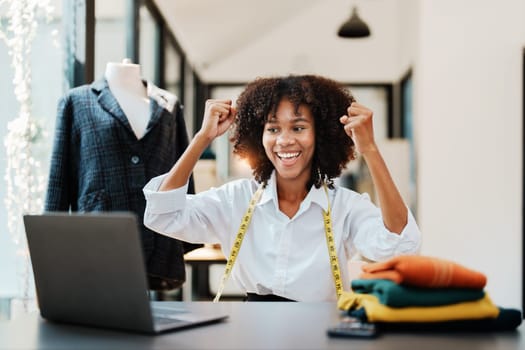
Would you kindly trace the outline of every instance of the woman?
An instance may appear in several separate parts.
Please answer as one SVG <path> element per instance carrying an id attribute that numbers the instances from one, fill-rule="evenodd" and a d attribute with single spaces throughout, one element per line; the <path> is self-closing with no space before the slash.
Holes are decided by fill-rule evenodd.
<path id="1" fill-rule="evenodd" d="M 226 256 L 233 252 L 228 265 L 235 259 L 232 277 L 248 295 L 248 300 L 332 301 L 350 285 L 347 263 L 357 252 L 372 260 L 384 260 L 395 255 L 417 252 L 420 244 L 420 233 L 413 217 L 402 200 L 373 138 L 372 111 L 358 103 L 339 83 L 323 77 L 307 75 L 257 79 L 248 85 L 237 101 L 236 109 L 229 100 L 207 100 L 202 126 L 182 156 L 168 173 L 151 180 L 144 189 L 147 202 L 144 224 L 157 232 L 186 241 L 205 243 L 220 243 Z M 235 153 L 247 160 L 253 170 L 254 178 L 237 180 L 195 195 L 185 195 L 188 179 L 199 157 L 215 138 L 225 133 L 231 126 L 233 130 L 231 139 Z M 333 180 L 354 156 L 354 151 L 359 152 L 367 163 L 380 203 L 380 208 L 375 207 L 367 195 L 333 185 Z"/>

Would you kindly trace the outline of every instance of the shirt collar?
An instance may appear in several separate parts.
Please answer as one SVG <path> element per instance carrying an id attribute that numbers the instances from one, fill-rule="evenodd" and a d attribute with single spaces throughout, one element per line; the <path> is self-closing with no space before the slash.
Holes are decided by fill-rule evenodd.
<path id="1" fill-rule="evenodd" d="M 173 112 L 174 107 L 177 100 L 177 96 L 169 92 L 158 87 L 152 83 L 148 81 L 147 84 L 147 93 L 150 98 L 155 100 L 158 104 L 160 106 L 170 112 Z"/>
<path id="2" fill-rule="evenodd" d="M 306 197 L 303 201 L 302 206 L 309 207 L 310 203 L 315 203 L 319 205 L 325 212 L 328 208 L 328 199 L 323 186 L 319 188 L 312 186 Z M 272 173 L 265 189 L 258 204 L 258 205 L 262 205 L 272 200 L 273 200 L 277 208 L 278 205 L 278 201 L 276 185 L 275 170 Z M 332 190 L 328 189 L 329 196 Z"/>

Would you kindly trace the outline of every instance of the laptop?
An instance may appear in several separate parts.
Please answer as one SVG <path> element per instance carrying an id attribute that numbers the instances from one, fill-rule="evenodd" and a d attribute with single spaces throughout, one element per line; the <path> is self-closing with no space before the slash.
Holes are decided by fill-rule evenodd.
<path id="1" fill-rule="evenodd" d="M 42 317 L 51 321 L 148 333 L 158 333 L 212 323 L 228 318 L 220 304 L 181 302 L 151 302 L 148 295 L 148 286 L 137 218 L 133 213 L 46 213 L 41 215 L 24 215 L 24 222 L 33 270 L 38 303 Z"/>

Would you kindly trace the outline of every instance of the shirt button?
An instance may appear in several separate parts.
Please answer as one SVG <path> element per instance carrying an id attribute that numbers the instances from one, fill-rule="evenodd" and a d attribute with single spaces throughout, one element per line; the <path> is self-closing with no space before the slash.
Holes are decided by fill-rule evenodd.
<path id="1" fill-rule="evenodd" d="M 140 158 L 137 156 L 135 155 L 131 157 L 131 162 L 134 164 L 138 164 L 140 162 Z"/>

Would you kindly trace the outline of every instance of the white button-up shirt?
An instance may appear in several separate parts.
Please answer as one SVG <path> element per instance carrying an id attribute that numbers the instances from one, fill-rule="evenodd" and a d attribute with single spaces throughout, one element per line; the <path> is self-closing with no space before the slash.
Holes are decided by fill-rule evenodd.
<path id="1" fill-rule="evenodd" d="M 231 275 L 243 291 L 258 294 L 273 294 L 299 301 L 333 301 L 337 299 L 327 246 L 322 211 L 328 209 L 328 199 L 324 189 L 312 187 L 293 218 L 289 218 L 279 210 L 275 178 L 274 173 L 256 206 Z M 187 186 L 169 191 L 157 192 L 165 174 L 152 179 L 145 187 L 144 192 L 147 202 L 144 220 L 145 225 L 155 231 L 178 239 L 194 243 L 220 243 L 224 254 L 228 257 L 249 202 L 259 185 L 256 181 L 248 179 L 236 180 L 194 195 L 187 195 Z M 416 253 L 420 245 L 420 232 L 412 215 L 409 210 L 407 225 L 400 234 L 389 232 L 384 226 L 380 210 L 370 200 L 368 194 L 359 194 L 341 186 L 327 192 L 330 201 L 333 232 L 344 290 L 351 289 L 347 262 L 357 253 L 375 261 L 385 260 L 395 255 Z"/>

